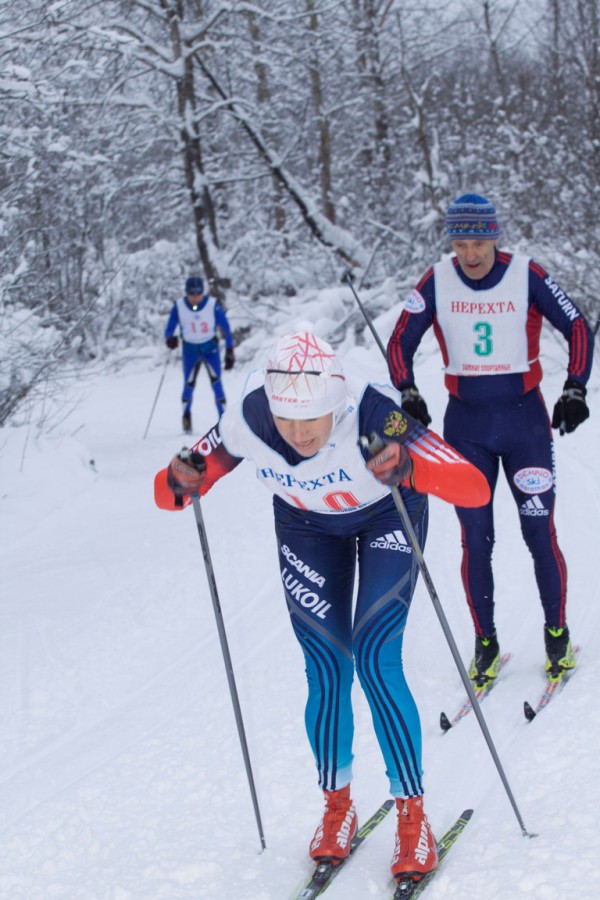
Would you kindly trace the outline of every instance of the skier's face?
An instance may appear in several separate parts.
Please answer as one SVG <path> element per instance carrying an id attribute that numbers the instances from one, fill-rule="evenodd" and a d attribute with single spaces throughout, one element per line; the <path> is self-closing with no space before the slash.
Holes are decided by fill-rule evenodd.
<path id="1" fill-rule="evenodd" d="M 324 447 L 330 436 L 333 425 L 333 412 L 314 419 L 291 419 L 273 416 L 275 427 L 285 442 L 295 449 L 298 454 L 306 458 L 311 457 Z"/>
<path id="2" fill-rule="evenodd" d="M 466 276 L 475 280 L 479 280 L 485 277 L 491 270 L 494 264 L 496 240 L 465 239 L 452 241 L 452 248 L 456 255 L 461 269 Z"/>

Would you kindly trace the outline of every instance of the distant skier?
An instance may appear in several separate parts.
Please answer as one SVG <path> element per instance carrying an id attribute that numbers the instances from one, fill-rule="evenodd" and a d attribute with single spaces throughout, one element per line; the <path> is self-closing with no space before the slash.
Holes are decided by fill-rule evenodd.
<path id="1" fill-rule="evenodd" d="M 395 877 L 418 879 L 437 865 L 437 847 L 423 809 L 420 724 L 418 711 L 402 670 L 402 641 L 419 569 L 387 485 L 398 484 L 420 542 L 425 542 L 428 516 L 427 492 L 467 507 L 488 502 L 490 491 L 483 475 L 438 437 L 400 410 L 396 392 L 388 385 L 372 385 L 346 376 L 330 345 L 309 332 L 281 337 L 270 352 L 266 370 L 250 374 L 240 403 L 229 407 L 220 422 L 193 447 L 192 465 L 177 456 L 155 478 L 155 497 L 158 507 L 172 510 L 189 503 L 189 494 L 206 494 L 216 481 L 247 458 L 256 465 L 256 476 L 272 493 L 281 578 L 294 632 L 305 655 L 308 689 L 305 722 L 325 799 L 325 813 L 308 849 L 313 860 L 331 859 L 335 864 L 348 855 L 358 818 L 351 797 L 353 722 L 351 691 L 355 667 L 368 701 L 398 811 L 396 843 L 391 869 Z M 373 459 L 358 444 L 359 436 L 376 432 L 386 445 Z M 353 616 L 353 592 L 358 558 L 357 608 Z"/>
<path id="2" fill-rule="evenodd" d="M 408 298 L 387 347 L 390 378 L 402 394 L 402 408 L 425 425 L 431 421 L 427 407 L 415 385 L 412 360 L 425 331 L 433 324 L 445 366 L 445 383 L 450 395 L 444 419 L 444 438 L 485 473 L 493 495 L 501 463 L 519 511 L 522 534 L 534 560 L 535 575 L 544 612 L 545 668 L 550 679 L 558 680 L 576 664 L 566 620 L 567 571 L 554 526 L 555 484 L 554 450 L 548 414 L 538 385 L 543 377 L 538 348 L 543 316 L 563 334 L 570 345 L 567 379 L 553 412 L 551 427 L 569 434 L 589 416 L 585 391 L 592 364 L 593 338 L 585 318 L 539 263 L 521 255 L 496 249 L 500 231 L 494 206 L 484 197 L 468 193 L 450 204 L 445 225 L 455 255 L 428 269 Z M 463 542 L 462 578 L 476 633 L 475 652 L 468 674 L 476 685 L 483 686 L 497 676 L 500 665 L 500 650 L 494 622 L 494 586 L 491 561 L 494 539 L 493 502 L 476 509 L 457 508 Z"/>
<path id="3" fill-rule="evenodd" d="M 164 334 L 166 345 L 171 349 L 177 348 L 179 340 L 175 332 L 179 327 L 182 337 L 182 360 L 184 385 L 182 395 L 183 410 L 182 423 L 184 432 L 188 433 L 192 431 L 191 409 L 194 390 L 199 371 L 204 362 L 207 368 L 219 416 L 224 413 L 226 400 L 221 378 L 221 364 L 217 328 L 223 332 L 226 346 L 224 364 L 225 370 L 230 370 L 234 364 L 234 340 L 226 313 L 216 299 L 204 293 L 204 282 L 201 276 L 189 276 L 185 283 L 185 296 L 176 300 L 173 304 Z"/>

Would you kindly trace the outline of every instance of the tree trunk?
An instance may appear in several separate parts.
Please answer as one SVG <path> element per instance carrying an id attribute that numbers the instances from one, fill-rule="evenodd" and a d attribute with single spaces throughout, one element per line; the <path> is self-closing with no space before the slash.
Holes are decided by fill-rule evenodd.
<path id="1" fill-rule="evenodd" d="M 186 185 L 191 201 L 197 248 L 204 272 L 212 293 L 224 304 L 222 284 L 212 248 L 218 249 L 219 245 L 215 211 L 211 193 L 207 181 L 198 126 L 198 102 L 195 87 L 193 57 L 182 36 L 180 27 L 184 12 L 184 0 L 161 0 L 169 27 L 173 59 L 182 61 L 183 69 L 181 76 L 177 78 L 176 85 L 183 165 Z"/>

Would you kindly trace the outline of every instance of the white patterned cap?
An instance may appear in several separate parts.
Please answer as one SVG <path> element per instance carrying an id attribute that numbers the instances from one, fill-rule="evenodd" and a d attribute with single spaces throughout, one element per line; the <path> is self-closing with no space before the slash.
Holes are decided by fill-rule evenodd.
<path id="1" fill-rule="evenodd" d="M 265 388 L 271 412 L 274 416 L 291 419 L 309 419 L 318 418 L 336 410 L 346 399 L 346 383 L 343 371 L 332 348 L 327 342 L 308 332 L 282 336 L 272 348 L 268 360 L 265 378 Z"/>

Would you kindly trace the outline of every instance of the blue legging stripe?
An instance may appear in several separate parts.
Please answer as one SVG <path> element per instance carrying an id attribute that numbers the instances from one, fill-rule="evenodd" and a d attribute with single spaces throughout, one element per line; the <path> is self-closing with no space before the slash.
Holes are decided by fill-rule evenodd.
<path id="1" fill-rule="evenodd" d="M 309 699 L 306 712 L 306 726 L 318 769 L 320 785 L 327 789 L 335 789 L 338 758 L 338 731 L 341 679 L 340 667 L 334 649 L 316 634 L 305 627 L 296 616 L 292 616 L 292 625 L 305 654 L 310 687 L 310 677 L 317 677 L 319 689 L 319 705 L 315 716 L 312 706 L 316 698 L 314 690 L 309 690 Z M 313 715 L 315 720 L 314 729 L 311 724 Z"/>
<path id="2" fill-rule="evenodd" d="M 358 674 L 372 710 L 379 718 L 376 728 L 384 733 L 388 748 L 388 765 L 392 759 L 406 796 L 413 796 L 422 793 L 419 756 L 411 739 L 411 730 L 399 706 L 389 688 L 389 674 L 382 674 L 382 656 L 384 652 L 390 653 L 390 638 L 393 644 L 393 651 L 398 657 L 398 670 L 403 688 L 402 694 L 406 695 L 408 690 L 401 667 L 402 630 L 407 617 L 407 607 L 396 601 L 378 614 L 369 624 L 364 635 L 357 641 L 355 648 Z M 391 639 L 393 632 L 398 632 L 397 636 Z"/>
<path id="3" fill-rule="evenodd" d="M 418 711 L 403 672 L 402 661 L 403 630 L 419 570 L 410 547 L 399 536 L 401 525 L 392 496 L 368 508 L 345 516 L 324 516 L 292 508 L 275 497 L 274 504 L 282 581 L 293 628 L 304 655 L 308 692 L 305 713 L 306 730 L 318 770 L 319 784 L 326 790 L 337 790 L 352 779 L 354 721 L 352 706 L 352 686 L 356 667 L 366 697 L 394 796 L 413 796 L 421 793 L 421 730 Z M 423 547 L 427 522 L 426 499 L 412 493 L 406 497 L 407 508 Z M 310 605 L 316 596 L 320 603 Z M 358 589 L 354 605 L 354 588 Z"/>

